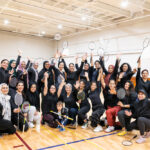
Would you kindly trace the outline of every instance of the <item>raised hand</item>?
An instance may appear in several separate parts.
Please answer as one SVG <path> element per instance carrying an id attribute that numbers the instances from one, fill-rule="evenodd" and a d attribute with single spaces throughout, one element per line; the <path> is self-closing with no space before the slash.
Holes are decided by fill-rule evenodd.
<path id="1" fill-rule="evenodd" d="M 21 56 L 22 55 L 22 51 L 20 50 L 18 50 L 18 55 Z"/>
<path id="2" fill-rule="evenodd" d="M 76 85 L 75 83 L 74 86 L 77 90 L 79 87 L 79 81 L 76 81 Z"/>

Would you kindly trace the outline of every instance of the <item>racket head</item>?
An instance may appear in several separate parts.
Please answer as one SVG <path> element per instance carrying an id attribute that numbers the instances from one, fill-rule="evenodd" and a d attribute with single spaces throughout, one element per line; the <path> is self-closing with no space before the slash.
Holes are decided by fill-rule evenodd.
<path id="1" fill-rule="evenodd" d="M 28 101 L 24 101 L 26 102 L 23 102 L 21 109 L 23 113 L 27 113 L 29 111 L 30 107 L 30 103 Z"/>
<path id="2" fill-rule="evenodd" d="M 150 44 L 150 38 L 145 38 L 143 42 L 143 50 L 149 46 Z"/>
<path id="3" fill-rule="evenodd" d="M 94 41 L 90 41 L 88 45 L 88 47 L 92 52 L 96 47 L 96 45 Z"/>
<path id="4" fill-rule="evenodd" d="M 131 146 L 133 143 L 131 141 L 125 140 L 122 142 L 122 145 L 127 146 Z"/>
<path id="5" fill-rule="evenodd" d="M 85 92 L 83 90 L 82 92 L 78 92 L 77 97 L 77 99 L 83 101 L 85 98 Z"/>
<path id="6" fill-rule="evenodd" d="M 14 98 L 15 104 L 19 107 L 23 102 L 23 98 L 21 94 L 17 93 L 16 94 Z"/>
<path id="7" fill-rule="evenodd" d="M 126 93 L 124 88 L 119 88 L 121 89 L 117 90 L 117 96 L 119 100 L 121 100 L 125 98 Z"/>

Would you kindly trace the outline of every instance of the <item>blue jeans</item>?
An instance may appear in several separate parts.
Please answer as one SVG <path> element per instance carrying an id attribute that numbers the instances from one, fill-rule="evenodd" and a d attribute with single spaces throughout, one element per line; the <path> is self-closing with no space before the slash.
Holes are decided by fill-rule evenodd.
<path id="1" fill-rule="evenodd" d="M 69 117 L 73 119 L 74 120 L 70 122 L 73 124 L 76 122 L 76 117 L 78 110 L 75 108 L 70 108 L 69 113 Z"/>

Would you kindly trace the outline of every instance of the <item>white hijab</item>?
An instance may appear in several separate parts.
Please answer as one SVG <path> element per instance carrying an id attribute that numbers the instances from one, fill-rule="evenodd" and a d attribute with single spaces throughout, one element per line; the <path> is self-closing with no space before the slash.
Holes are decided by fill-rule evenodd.
<path id="1" fill-rule="evenodd" d="M 11 109 L 10 102 L 9 102 L 11 97 L 7 94 L 8 95 L 4 95 L 2 92 L 2 87 L 6 85 L 7 87 L 9 86 L 5 83 L 1 83 L 3 84 L 0 84 L 0 103 L 2 104 L 3 108 L 3 119 L 10 120 L 11 120 Z"/>

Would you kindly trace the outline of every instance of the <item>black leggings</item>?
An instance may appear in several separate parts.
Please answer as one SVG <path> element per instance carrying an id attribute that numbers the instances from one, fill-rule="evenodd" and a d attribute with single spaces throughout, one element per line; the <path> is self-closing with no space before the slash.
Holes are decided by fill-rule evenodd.
<path id="1" fill-rule="evenodd" d="M 85 119 L 87 119 L 87 115 L 86 115 L 89 111 L 90 110 L 90 106 L 84 106 L 78 110 L 78 121 L 79 125 L 82 125 L 83 124 Z"/>
<path id="2" fill-rule="evenodd" d="M 13 134 L 16 132 L 16 129 L 11 122 L 11 121 L 3 119 L 1 119 L 0 122 L 0 133 L 4 133 Z"/>
<path id="3" fill-rule="evenodd" d="M 98 124 L 100 124 L 100 118 L 103 114 L 105 110 L 103 110 L 105 109 L 100 107 L 95 110 L 93 110 L 91 117 L 90 115 L 91 126 L 93 127 L 97 127 Z"/>
<path id="4" fill-rule="evenodd" d="M 150 119 L 145 117 L 138 117 L 135 121 L 127 125 L 127 130 L 130 131 L 133 129 L 137 129 L 140 130 L 140 134 L 143 135 L 144 135 L 144 132 L 148 132 L 150 129 Z"/>

